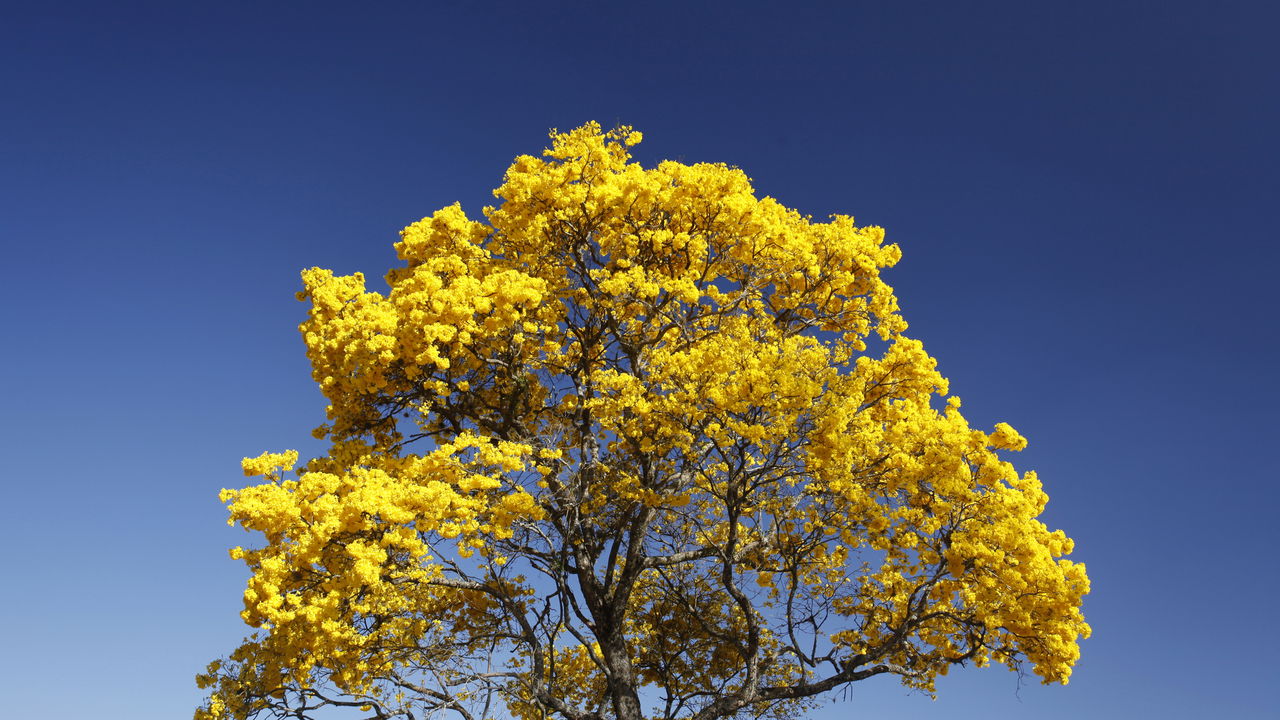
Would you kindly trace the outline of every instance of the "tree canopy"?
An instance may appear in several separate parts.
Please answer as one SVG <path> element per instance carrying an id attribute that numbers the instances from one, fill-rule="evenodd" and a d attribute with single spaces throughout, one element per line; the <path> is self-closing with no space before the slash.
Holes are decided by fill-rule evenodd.
<path id="1" fill-rule="evenodd" d="M 1079 608 L 1089 585 L 1083 565 L 1066 560 L 1073 542 L 1037 519 L 1048 501 L 1034 472 L 1019 473 L 1001 454 L 1027 444 L 1007 423 L 986 432 L 971 427 L 921 342 L 908 336 L 893 292 L 880 275 L 901 257 L 879 227 L 859 227 L 846 215 L 819 223 L 755 192 L 743 171 L 721 164 L 664 162 L 647 169 L 630 159 L 641 133 L 591 124 L 553 137 L 543 155 L 516 157 L 480 221 L 453 205 L 403 229 L 385 293 L 366 290 L 364 277 L 307 269 L 299 298 L 311 304 L 302 331 L 314 376 L 330 405 L 315 437 L 329 440 L 328 452 L 298 467 L 298 452 L 269 453 L 243 462 L 260 484 L 222 492 L 233 523 L 262 535 L 256 546 L 231 550 L 251 569 L 242 616 L 256 633 L 197 679 L 211 693 L 196 718 L 327 717 L 340 707 L 359 717 L 561 718 L 565 720 L 793 717 L 825 692 L 883 673 L 928 692 L 952 666 L 996 662 L 1065 684 L 1089 630 Z"/>

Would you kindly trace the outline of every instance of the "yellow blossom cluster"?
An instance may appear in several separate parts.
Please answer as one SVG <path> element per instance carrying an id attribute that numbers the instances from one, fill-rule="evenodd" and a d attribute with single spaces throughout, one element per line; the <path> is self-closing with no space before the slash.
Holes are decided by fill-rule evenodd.
<path id="1" fill-rule="evenodd" d="M 251 570 L 242 617 L 260 633 L 199 678 L 211 694 L 198 719 L 298 714 L 301 707 L 368 707 L 384 718 L 503 703 L 518 717 L 640 717 L 644 696 L 668 698 L 646 712 L 657 717 L 786 717 L 822 689 L 888 672 L 929 691 L 936 677 L 958 664 L 1029 666 L 1046 682 L 1066 682 L 1089 630 L 1079 607 L 1089 585 L 1083 566 L 1066 559 L 1073 542 L 1037 519 L 1048 500 L 1034 472 L 1019 473 L 999 452 L 1022 450 L 1027 441 L 1005 422 L 988 433 L 971 427 L 922 342 L 908 336 L 893 292 L 880 275 L 901 258 L 880 227 L 860 227 L 844 215 L 821 223 L 756 194 L 744 172 L 722 164 L 662 162 L 648 169 L 630 159 L 641 133 L 591 124 L 553 136 L 543 155 L 516 157 L 480 221 L 453 205 L 405 228 L 395 248 L 403 265 L 386 274 L 387 293 L 368 290 L 363 276 L 307 269 L 299 298 L 311 304 L 302 332 L 315 379 L 328 402 L 327 421 L 314 431 L 331 449 L 296 470 L 297 452 L 269 453 L 243 462 L 261 484 L 222 492 L 233 523 L 261 535 L 260 546 L 232 550 Z"/>

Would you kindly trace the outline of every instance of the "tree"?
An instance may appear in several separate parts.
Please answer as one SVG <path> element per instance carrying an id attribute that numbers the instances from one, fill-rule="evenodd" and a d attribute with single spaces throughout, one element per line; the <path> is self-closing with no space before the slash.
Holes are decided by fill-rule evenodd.
<path id="1" fill-rule="evenodd" d="M 366 291 L 363 277 L 307 269 L 299 299 L 312 303 L 302 330 L 315 379 L 331 404 L 316 437 L 330 441 L 328 452 L 295 471 L 296 451 L 245 459 L 244 470 L 262 483 L 222 494 L 234 522 L 265 537 L 260 547 L 231 551 L 251 568 L 242 618 L 259 631 L 198 679 L 211 693 L 196 718 L 309 717 L 322 708 L 352 708 L 363 717 L 560 718 L 568 720 L 793 716 L 825 692 L 883 673 L 926 691 L 954 665 L 999 663 L 1065 684 L 1088 630 L 1079 607 L 1089 585 L 1083 566 L 1064 559 L 1073 542 L 1036 519 L 1048 500 L 1034 473 L 1018 474 L 996 451 L 1021 449 L 1026 441 L 1004 422 L 988 434 L 970 427 L 921 343 L 908 337 L 892 290 L 879 276 L 901 256 L 879 227 L 857 227 L 849 216 L 818 223 L 754 193 L 746 175 L 726 165 L 665 162 L 647 170 L 629 159 L 639 132 L 588 125 L 553 137 L 551 150 L 515 159 L 482 222 L 468 219 L 456 204 L 406 228 L 395 248 L 404 265 L 387 274 L 388 294 Z"/>

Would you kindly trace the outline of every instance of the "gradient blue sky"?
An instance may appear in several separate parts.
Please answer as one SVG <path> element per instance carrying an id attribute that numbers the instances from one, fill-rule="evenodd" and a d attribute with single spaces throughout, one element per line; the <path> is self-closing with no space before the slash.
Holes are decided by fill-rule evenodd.
<path id="1" fill-rule="evenodd" d="M 1272 3 L 825 3 L 782 9 L 754 3 L 750 4 L 370 3 L 6 3 L 0 16 L 0 231 L 5 288 L 0 408 L 5 504 L 0 701 L 5 717 L 185 718 L 200 698 L 192 674 L 239 643 L 243 572 L 224 552 L 247 538 L 225 525 L 218 489 L 242 484 L 240 457 L 290 447 L 314 450 L 307 433 L 324 411 L 297 337 L 299 269 L 315 265 L 379 277 L 394 261 L 391 244 L 402 226 L 456 200 L 477 213 L 513 156 L 542 149 L 548 128 L 626 122 L 645 132 L 639 160 L 723 161 L 744 168 L 761 192 L 817 217 L 838 211 L 884 227 L 906 256 L 888 276 L 911 323 L 980 427 L 1007 419 L 1032 440 L 1017 464 L 1039 471 L 1052 498 L 1046 520 L 1071 534 L 1095 584 L 1085 610 L 1095 630 L 1069 687 L 1044 688 L 999 669 L 962 671 L 942 681 L 936 703 L 880 679 L 862 685 L 814 718 L 1277 717 L 1277 463 L 1276 310 L 1280 17 Z"/>

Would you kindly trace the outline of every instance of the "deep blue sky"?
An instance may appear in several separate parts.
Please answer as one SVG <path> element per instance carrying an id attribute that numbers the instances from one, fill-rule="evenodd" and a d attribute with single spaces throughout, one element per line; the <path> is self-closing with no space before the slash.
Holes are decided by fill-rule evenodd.
<path id="1" fill-rule="evenodd" d="M 323 410 L 295 329 L 306 308 L 294 300 L 300 268 L 317 265 L 379 277 L 394 261 L 391 245 L 402 226 L 456 200 L 476 214 L 514 155 L 540 151 L 549 128 L 626 122 L 645 132 L 640 160 L 727 161 L 754 177 L 758 191 L 818 217 L 838 211 L 884 227 L 906 256 L 889 275 L 909 319 L 979 427 L 1007 419 L 1032 440 L 1018 466 L 1038 469 L 1052 498 L 1046 520 L 1074 537 L 1096 588 L 1084 607 L 1095 630 L 1069 687 L 1040 688 L 999 669 L 962 671 L 942 681 L 936 703 L 877 679 L 814 717 L 974 718 L 1277 717 L 1277 465 L 1276 310 L 1280 17 L 1270 3 L 830 3 L 783 10 L 750 3 L 576 5 L 549 3 L 375 3 L 377 9 L 310 3 L 6 3 L 0 21 L 0 217 L 4 280 L 1 427 L 5 513 L 0 680 L 6 717 L 185 718 L 200 698 L 192 674 L 237 644 L 243 573 L 224 551 L 246 539 L 225 525 L 217 490 L 240 485 L 239 458 L 294 446 L 306 451 Z"/>

